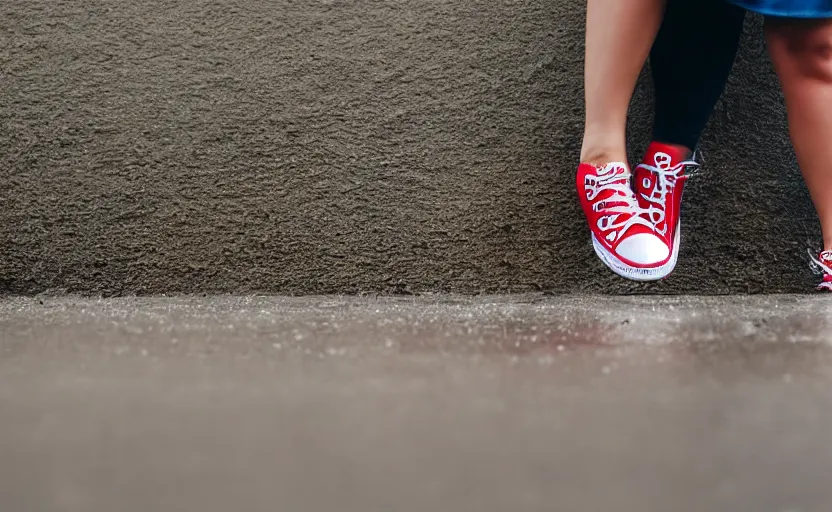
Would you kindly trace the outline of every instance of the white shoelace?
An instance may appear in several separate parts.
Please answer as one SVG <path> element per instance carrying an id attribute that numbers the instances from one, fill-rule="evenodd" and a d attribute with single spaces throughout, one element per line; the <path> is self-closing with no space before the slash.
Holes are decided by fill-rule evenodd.
<path id="1" fill-rule="evenodd" d="M 824 263 L 815 255 L 811 249 L 808 249 L 809 255 L 812 262 L 825 273 L 832 276 L 832 269 L 828 265 Z M 821 256 L 832 253 L 832 251 L 822 251 Z"/>
<path id="2" fill-rule="evenodd" d="M 652 229 L 652 225 L 639 215 L 645 211 L 639 205 L 636 197 L 630 185 L 631 174 L 623 163 L 610 163 L 598 169 L 597 176 L 587 176 L 585 183 L 587 195 L 587 200 L 593 202 L 593 208 L 597 213 L 602 213 L 597 222 L 598 228 L 604 232 L 611 231 L 606 237 L 609 242 L 613 242 L 635 225 L 643 225 Z M 613 192 L 612 197 L 596 202 L 593 201 L 604 192 Z M 612 206 L 604 207 L 607 203 L 616 203 Z M 625 217 L 625 220 L 618 221 L 619 217 Z"/>
<path id="3" fill-rule="evenodd" d="M 690 166 L 698 167 L 698 163 L 694 160 L 683 161 L 673 166 L 671 156 L 665 153 L 659 152 L 654 155 L 654 165 L 642 163 L 636 169 L 644 169 L 656 175 L 656 184 L 650 195 L 642 194 L 643 198 L 652 204 L 645 210 L 649 218 L 658 232 L 663 235 L 667 232 L 668 227 L 666 224 L 662 230 L 657 227 L 664 222 L 666 215 L 666 206 L 667 196 L 674 188 L 681 172 Z M 646 189 L 650 184 L 644 184 Z"/>

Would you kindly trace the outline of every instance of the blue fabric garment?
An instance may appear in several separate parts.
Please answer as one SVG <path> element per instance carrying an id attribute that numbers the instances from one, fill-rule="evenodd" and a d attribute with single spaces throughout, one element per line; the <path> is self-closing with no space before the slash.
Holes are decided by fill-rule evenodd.
<path id="1" fill-rule="evenodd" d="M 752 11 L 766 15 L 775 16 L 801 18 L 832 18 L 832 0 L 729 0 L 729 2 Z"/>

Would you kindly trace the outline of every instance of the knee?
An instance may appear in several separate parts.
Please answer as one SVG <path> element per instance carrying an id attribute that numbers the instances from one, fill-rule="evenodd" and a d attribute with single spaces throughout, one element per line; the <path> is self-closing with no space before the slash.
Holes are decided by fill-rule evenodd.
<path id="1" fill-rule="evenodd" d="M 802 75 L 806 77 L 826 82 L 832 82 L 832 31 L 827 31 L 827 33 L 822 35 L 814 34 L 807 35 L 797 46 L 798 50 L 796 52 L 797 64 Z"/>
<path id="2" fill-rule="evenodd" d="M 810 28 L 806 27 L 802 30 L 789 30 L 783 42 L 785 53 L 783 57 L 789 59 L 796 72 L 807 78 L 832 83 L 832 25 Z"/>

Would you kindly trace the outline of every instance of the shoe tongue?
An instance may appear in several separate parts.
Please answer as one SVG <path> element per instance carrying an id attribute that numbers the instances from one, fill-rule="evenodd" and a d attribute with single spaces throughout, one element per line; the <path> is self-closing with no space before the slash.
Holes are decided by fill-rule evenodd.
<path id="1" fill-rule="evenodd" d="M 630 169 L 628 164 L 621 162 L 611 162 L 606 165 L 615 168 L 615 175 L 620 179 L 629 179 L 631 175 Z"/>
<path id="2" fill-rule="evenodd" d="M 654 141 L 649 145 L 644 157 L 643 162 L 648 165 L 665 169 L 670 168 L 685 160 L 690 158 L 690 150 L 681 146 L 671 145 Z"/>

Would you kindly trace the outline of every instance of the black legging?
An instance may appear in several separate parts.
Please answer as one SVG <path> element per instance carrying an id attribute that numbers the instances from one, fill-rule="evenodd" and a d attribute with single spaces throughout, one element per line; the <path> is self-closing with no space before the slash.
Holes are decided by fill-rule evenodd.
<path id="1" fill-rule="evenodd" d="M 650 55 L 652 74 L 655 86 L 655 116 L 653 137 L 655 141 L 681 145 L 694 150 L 715 105 L 723 91 L 735 57 L 745 14 L 743 9 L 729 4 L 724 0 L 668 0 L 666 13 Z"/>

